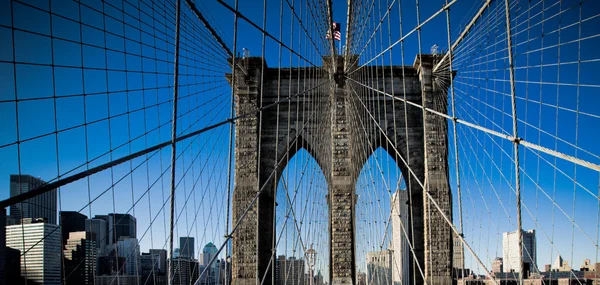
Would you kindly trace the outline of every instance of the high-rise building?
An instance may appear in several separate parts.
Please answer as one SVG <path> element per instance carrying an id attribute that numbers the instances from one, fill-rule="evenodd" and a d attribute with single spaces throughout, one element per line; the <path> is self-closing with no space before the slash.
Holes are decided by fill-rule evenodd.
<path id="1" fill-rule="evenodd" d="M 229 285 L 231 281 L 231 260 L 229 259 L 227 260 L 218 260 L 217 263 L 217 268 L 216 283 L 222 285 Z"/>
<path id="2" fill-rule="evenodd" d="M 169 260 L 171 272 L 172 273 L 171 277 L 173 281 L 172 285 L 185 285 L 194 284 L 199 277 L 200 269 L 197 261 L 189 259 L 178 258 L 174 258 Z"/>
<path id="3" fill-rule="evenodd" d="M 161 281 L 166 281 L 166 272 L 162 272 L 159 268 L 161 262 L 165 262 L 165 260 L 160 261 L 162 257 L 160 252 L 156 251 L 154 253 L 150 252 L 141 254 L 140 262 L 141 264 L 141 274 L 142 280 L 141 284 L 156 285 L 164 283 Z"/>
<path id="4" fill-rule="evenodd" d="M 86 219 L 84 223 L 85 227 L 85 231 L 92 234 L 91 236 L 96 243 L 98 249 L 99 255 L 103 255 L 107 254 L 106 247 L 108 243 L 107 226 L 107 222 L 102 219 Z"/>
<path id="5" fill-rule="evenodd" d="M 25 223 L 30 219 L 26 219 L 22 225 L 6 226 L 6 246 L 18 250 L 22 253 L 20 260 L 21 274 L 25 279 L 42 284 L 48 285 L 61 284 L 61 241 L 59 225 L 42 222 L 44 220 L 34 220 L 29 223 Z"/>
<path id="6" fill-rule="evenodd" d="M 216 246 L 211 242 L 208 242 L 203 249 L 202 253 L 200 257 L 200 265 L 202 265 L 207 266 L 214 257 L 216 256 L 217 250 Z M 215 268 L 216 264 L 212 263 L 211 267 Z"/>
<path id="7" fill-rule="evenodd" d="M 97 274 L 96 278 L 99 275 L 124 275 L 125 266 L 123 266 L 126 262 L 125 258 L 117 256 L 117 252 L 113 249 L 108 252 L 104 255 L 98 257 L 98 262 L 97 267 L 98 269 Z"/>
<path id="8" fill-rule="evenodd" d="M 1 269 L 5 270 L 4 274 L 5 280 L 0 280 L 0 284 L 23 284 L 25 283 L 21 274 L 20 251 L 14 248 L 6 247 L 5 250 L 6 265 Z M 6 283 L 1 283 L 3 281 Z"/>
<path id="9" fill-rule="evenodd" d="M 493 260 L 492 265 L 492 272 L 495 273 L 499 273 L 503 272 L 503 259 L 499 257 L 497 257 Z"/>
<path id="10" fill-rule="evenodd" d="M 279 255 L 276 261 L 275 275 L 276 284 L 299 285 L 305 284 L 305 263 L 303 259 L 297 259 L 294 257 L 289 257 L 287 260 L 285 255 Z"/>
<path id="11" fill-rule="evenodd" d="M 194 259 L 195 255 L 194 248 L 194 238 L 192 237 L 180 237 L 180 256 L 181 258 L 185 258 Z"/>
<path id="12" fill-rule="evenodd" d="M 69 238 L 69 233 L 76 232 L 85 231 L 85 222 L 88 217 L 78 212 L 72 211 L 59 211 L 59 218 L 61 229 L 63 246 L 66 245 L 67 241 Z"/>
<path id="13" fill-rule="evenodd" d="M 204 268 L 207 267 L 211 260 L 215 257 L 217 253 L 217 249 L 215 245 L 211 242 L 207 243 L 201 253 L 199 262 L 200 266 Z M 208 283 L 212 282 L 214 283 L 217 279 L 218 271 L 216 259 L 210 266 L 205 274 L 202 278 Z"/>
<path id="14" fill-rule="evenodd" d="M 137 237 L 136 230 L 136 218 L 129 214 L 111 213 L 107 215 L 96 215 L 93 219 L 102 219 L 107 222 L 107 226 L 108 240 L 107 244 L 111 245 L 115 243 L 122 237 L 135 238 Z"/>
<path id="15" fill-rule="evenodd" d="M 149 252 L 152 255 L 157 255 L 159 259 L 158 263 L 157 263 L 159 271 L 166 274 L 167 272 L 166 264 L 167 256 L 167 251 L 164 249 L 150 249 Z"/>
<path id="16" fill-rule="evenodd" d="M 95 241 L 91 237 L 92 234 L 84 231 L 77 232 L 70 232 L 65 246 L 64 255 L 65 281 L 67 285 L 82 285 L 93 284 L 97 261 L 97 246 Z"/>
<path id="17" fill-rule="evenodd" d="M 46 219 L 48 224 L 57 224 L 57 196 L 56 189 L 42 194 L 41 194 L 10 206 L 10 217 L 18 222 L 25 218 L 30 218 L 35 219 L 42 218 Z M 13 197 L 30 191 L 42 185 L 46 184 L 46 182 L 30 175 L 10 175 L 10 196 Z"/>
<path id="18" fill-rule="evenodd" d="M 367 284 L 370 285 L 390 285 L 392 282 L 392 250 L 383 250 L 376 252 L 367 252 Z"/>
<path id="19" fill-rule="evenodd" d="M 409 256 L 410 250 L 408 242 L 406 238 L 405 231 L 408 233 L 408 228 L 409 222 L 408 217 L 409 213 L 408 202 L 408 191 L 398 190 L 393 195 L 391 201 L 392 234 L 392 245 L 391 245 L 393 252 L 392 265 L 392 279 L 394 285 L 406 284 L 410 284 L 409 264 Z"/>
<path id="20" fill-rule="evenodd" d="M 314 276 L 314 283 L 312 284 L 317 285 L 324 285 L 324 279 L 323 275 L 322 275 L 320 270 L 319 269 L 317 275 Z"/>
<path id="21" fill-rule="evenodd" d="M 535 230 L 522 231 L 523 253 L 522 257 L 519 254 L 518 232 L 507 232 L 503 233 L 503 268 L 504 272 L 513 272 L 517 273 L 521 272 L 520 266 L 521 258 L 523 262 L 525 277 L 530 272 L 534 271 L 537 266 L 536 249 L 536 241 Z"/>
<path id="22" fill-rule="evenodd" d="M 452 231 L 453 239 L 453 268 L 456 270 L 460 270 L 464 269 L 464 251 L 463 244 L 459 237 L 453 232 Z"/>
<path id="23" fill-rule="evenodd" d="M 116 245 L 117 252 L 117 256 L 125 258 L 125 274 L 135 276 L 141 275 L 140 247 L 136 238 L 121 237 L 118 241 Z"/>
<path id="24" fill-rule="evenodd" d="M 357 275 L 356 279 L 357 281 L 357 285 L 367 285 L 366 278 L 366 273 L 362 272 L 358 272 Z"/>

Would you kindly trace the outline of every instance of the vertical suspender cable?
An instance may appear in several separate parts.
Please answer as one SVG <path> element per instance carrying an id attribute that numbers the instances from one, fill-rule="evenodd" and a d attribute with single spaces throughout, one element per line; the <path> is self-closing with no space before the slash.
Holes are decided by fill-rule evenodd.
<path id="1" fill-rule="evenodd" d="M 513 141 L 514 147 L 515 173 L 515 181 L 517 217 L 519 256 L 519 284 L 523 284 L 524 280 L 523 263 L 523 234 L 522 229 L 521 206 L 520 176 L 519 163 L 519 148 L 517 124 L 516 102 L 515 91 L 515 84 L 513 60 L 512 45 L 511 32 L 509 0 L 505 0 L 506 30 L 507 42 L 507 46 L 509 65 L 510 84 L 511 92 L 512 117 L 513 125 L 513 137 L 516 139 Z"/>
<path id="2" fill-rule="evenodd" d="M 167 273 L 169 285 L 173 285 L 173 242 L 174 220 L 175 194 L 175 175 L 176 171 L 175 169 L 176 159 L 177 115 L 178 91 L 179 54 L 180 34 L 180 14 L 181 0 L 176 0 L 176 14 L 175 47 L 174 76 L 174 88 L 172 126 L 171 149 L 171 176 L 170 185 L 171 189 L 170 196 L 170 221 L 169 244 L 169 257 L 170 259 L 168 273 Z"/>

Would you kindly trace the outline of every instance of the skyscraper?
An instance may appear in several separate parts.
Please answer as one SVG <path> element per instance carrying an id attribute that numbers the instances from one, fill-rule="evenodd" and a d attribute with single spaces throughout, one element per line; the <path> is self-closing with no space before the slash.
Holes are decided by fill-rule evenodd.
<path id="1" fill-rule="evenodd" d="M 275 284 L 301 285 L 305 284 L 305 263 L 303 259 L 297 259 L 294 257 L 289 257 L 287 260 L 285 255 L 279 255 L 276 261 L 276 269 L 275 276 L 276 280 Z"/>
<path id="2" fill-rule="evenodd" d="M 408 191 L 398 190 L 393 195 L 391 201 L 392 234 L 392 245 L 391 245 L 393 252 L 392 265 L 392 279 L 394 285 L 406 284 L 410 284 L 409 261 L 409 255 L 410 251 L 408 241 L 402 227 L 404 224 L 404 229 L 408 234 L 408 227 L 409 223 L 408 216 L 409 211 L 408 206 Z"/>
<path id="3" fill-rule="evenodd" d="M 159 271 L 163 273 L 167 273 L 166 263 L 167 255 L 167 251 L 164 249 L 150 249 L 149 252 L 152 255 L 158 256 L 159 257 L 158 266 Z"/>
<path id="4" fill-rule="evenodd" d="M 208 242 L 203 249 L 199 262 L 201 267 L 206 267 L 215 256 L 216 256 L 217 250 L 216 246 L 212 242 Z M 211 282 L 215 281 L 215 278 L 217 274 L 218 269 L 216 259 L 210 266 L 205 277 L 204 275 L 203 277 L 207 282 Z"/>
<path id="5" fill-rule="evenodd" d="M 195 255 L 194 248 L 194 238 L 192 237 L 180 237 L 180 257 L 183 258 L 194 259 Z"/>
<path id="6" fill-rule="evenodd" d="M 91 237 L 92 234 L 84 231 L 77 232 L 70 232 L 65 246 L 64 255 L 65 279 L 67 285 L 84 285 L 93 283 L 96 269 L 97 247 L 96 242 Z"/>
<path id="7" fill-rule="evenodd" d="M 125 264 L 126 262 L 125 270 L 125 274 L 135 276 L 141 275 L 141 261 L 140 248 L 138 242 L 136 238 L 121 237 L 116 244 L 117 252 L 117 256 L 125 258 Z"/>
<path id="8" fill-rule="evenodd" d="M 59 211 L 59 219 L 62 233 L 62 237 L 63 245 L 64 246 L 69 238 L 69 233 L 76 232 L 85 231 L 85 222 L 88 217 L 78 212 L 72 211 Z"/>
<path id="9" fill-rule="evenodd" d="M 56 189 L 28 199 L 22 202 L 10 206 L 10 217 L 18 221 L 24 218 L 30 218 L 34 219 L 41 218 L 45 218 L 49 224 L 57 225 L 57 196 Z M 45 181 L 30 175 L 10 175 L 10 196 L 13 197 L 30 191 L 46 183 Z"/>
<path id="10" fill-rule="evenodd" d="M 216 255 L 217 251 L 217 249 L 215 245 L 211 242 L 207 243 L 209 244 L 206 244 L 201 255 L 200 261 L 200 265 L 202 265 L 207 266 L 210 262 L 212 258 Z M 215 268 L 216 264 L 214 262 L 211 266 L 211 268 Z"/>
<path id="11" fill-rule="evenodd" d="M 172 273 L 171 277 L 173 281 L 172 285 L 183 285 L 194 284 L 196 280 L 198 280 L 200 272 L 198 262 L 190 259 L 175 258 L 168 260 L 171 264 L 170 268 Z"/>
<path id="12" fill-rule="evenodd" d="M 507 232 L 503 233 L 503 268 L 504 272 L 521 272 L 520 266 L 521 256 L 519 255 L 518 232 Z M 537 267 L 536 246 L 536 241 L 535 230 L 522 231 L 523 239 L 523 264 L 526 275 Z"/>
<path id="13" fill-rule="evenodd" d="M 392 251 L 388 250 L 384 250 L 376 252 L 367 252 L 367 285 L 388 285 L 392 283 Z"/>
<path id="14" fill-rule="evenodd" d="M 18 250 L 23 253 L 20 258 L 21 268 L 21 275 L 27 279 L 41 284 L 50 285 L 61 285 L 61 241 L 59 225 L 34 220 L 30 223 L 26 223 L 6 227 L 6 246 Z"/>
<path id="15" fill-rule="evenodd" d="M 142 253 L 140 261 L 141 261 L 141 274 L 142 280 L 141 284 L 155 285 L 160 284 L 166 284 L 166 282 L 162 282 L 166 277 L 166 272 L 161 272 L 160 268 L 160 263 L 165 261 L 161 261 L 161 256 L 160 252 L 149 252 L 147 253 Z"/>
<path id="16" fill-rule="evenodd" d="M 503 259 L 499 257 L 497 257 L 493 260 L 492 267 L 492 272 L 495 273 L 499 273 L 503 272 Z"/>
<path id="17" fill-rule="evenodd" d="M 102 219 L 107 222 L 107 226 L 108 240 L 107 244 L 111 245 L 115 243 L 122 237 L 137 238 L 136 229 L 136 218 L 129 214 L 111 213 L 107 215 L 96 215 L 93 219 Z"/>
<path id="18" fill-rule="evenodd" d="M 106 247 L 108 243 L 107 228 L 107 222 L 102 219 L 86 219 L 85 222 L 85 232 L 92 233 L 91 238 L 96 242 L 100 256 L 101 255 L 107 254 Z"/>

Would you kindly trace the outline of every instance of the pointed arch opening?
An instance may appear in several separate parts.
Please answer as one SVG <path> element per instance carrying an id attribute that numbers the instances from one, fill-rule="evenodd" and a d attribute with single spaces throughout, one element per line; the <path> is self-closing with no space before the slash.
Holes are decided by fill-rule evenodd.
<path id="1" fill-rule="evenodd" d="M 329 218 L 329 209 L 326 198 L 328 189 L 326 179 L 320 163 L 316 160 L 312 147 L 302 138 L 298 136 L 297 142 L 292 143 L 288 151 L 282 158 L 280 168 L 277 172 L 275 194 L 275 214 L 274 218 L 275 228 L 274 246 L 275 252 L 273 268 L 275 273 L 275 284 L 290 284 L 300 279 L 300 284 L 307 284 L 308 280 L 303 280 L 310 269 L 314 270 L 312 274 L 329 281 L 329 234 L 328 230 Z M 311 247 L 317 253 L 314 261 L 305 254 Z"/>
<path id="2" fill-rule="evenodd" d="M 405 178 L 406 171 L 401 170 L 402 162 L 393 148 L 381 146 L 373 151 L 365 160 L 359 173 L 356 188 L 357 201 L 356 206 L 356 239 L 356 266 L 357 278 L 364 278 L 368 284 L 375 282 L 382 284 L 408 284 L 409 272 L 409 249 L 407 241 L 410 232 L 407 182 Z"/>

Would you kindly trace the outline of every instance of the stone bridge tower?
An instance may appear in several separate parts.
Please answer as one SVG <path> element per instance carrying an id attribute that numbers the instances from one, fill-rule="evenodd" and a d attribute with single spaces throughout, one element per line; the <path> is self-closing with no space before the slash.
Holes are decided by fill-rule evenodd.
<path id="1" fill-rule="evenodd" d="M 270 262 L 274 240 L 274 207 L 278 180 L 287 163 L 298 150 L 304 148 L 313 156 L 322 169 L 328 184 L 330 267 L 330 284 L 356 284 L 355 225 L 356 182 L 366 159 L 379 147 L 383 147 L 393 157 L 400 153 L 397 163 L 410 188 L 412 227 L 409 232 L 417 260 L 412 259 L 410 279 L 415 278 L 416 284 L 423 284 L 423 278 L 418 268 L 422 269 L 429 284 L 451 284 L 452 260 L 452 230 L 430 201 L 423 189 L 433 197 L 448 218 L 452 217 L 451 195 L 448 178 L 447 123 L 445 119 L 398 99 L 404 99 L 442 113 L 447 113 L 448 74 L 432 74 L 432 68 L 439 58 L 431 55 L 423 55 L 415 60 L 414 66 L 370 67 L 379 77 L 369 79 L 368 86 L 380 86 L 380 90 L 397 98 L 378 93 L 368 102 L 364 102 L 356 95 L 374 91 L 358 83 L 364 81 L 357 73 L 346 76 L 342 70 L 344 58 L 338 55 L 338 74 L 330 75 L 331 58 L 324 58 L 324 67 L 270 69 L 262 57 L 236 58 L 235 83 L 230 73 L 226 75 L 235 90 L 235 114 L 242 117 L 236 121 L 235 136 L 235 174 L 232 221 L 234 227 L 244 214 L 233 236 L 232 267 L 232 284 L 241 285 L 271 284 L 274 265 Z M 360 125 L 360 118 L 367 118 L 374 113 L 386 115 L 375 119 L 377 123 L 366 126 Z M 413 176 L 424 182 L 424 189 Z M 262 115 L 255 110 L 262 109 Z"/>

